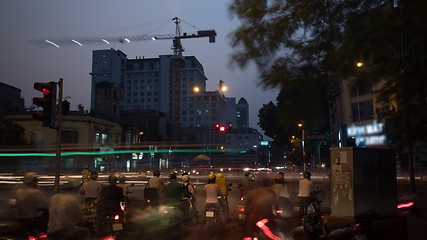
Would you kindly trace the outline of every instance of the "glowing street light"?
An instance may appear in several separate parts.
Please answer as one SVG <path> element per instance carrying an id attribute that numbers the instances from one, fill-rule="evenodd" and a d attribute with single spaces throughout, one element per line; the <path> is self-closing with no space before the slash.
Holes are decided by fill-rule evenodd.
<path id="1" fill-rule="evenodd" d="M 358 67 L 362 67 L 364 65 L 362 61 L 361 63 L 360 61 L 356 63 L 357 68 Z"/>

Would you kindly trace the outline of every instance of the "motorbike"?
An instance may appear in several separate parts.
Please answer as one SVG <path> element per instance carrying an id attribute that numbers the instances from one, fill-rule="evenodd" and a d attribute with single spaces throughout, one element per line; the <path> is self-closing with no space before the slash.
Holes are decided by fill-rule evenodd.
<path id="1" fill-rule="evenodd" d="M 34 220 L 36 224 L 25 224 L 21 222 L 14 220 L 9 220 L 13 218 L 13 209 L 16 208 L 16 199 L 8 199 L 7 202 L 1 204 L 9 205 L 9 211 L 0 222 L 0 240 L 29 240 L 27 239 L 40 240 L 47 239 L 47 233 L 46 235 L 47 228 L 47 224 L 48 218 L 47 211 L 38 211 L 38 217 Z"/>
<path id="2" fill-rule="evenodd" d="M 95 226 L 97 231 L 99 235 L 104 236 L 114 236 L 115 239 L 120 239 L 125 237 L 124 225 L 125 213 L 125 208 L 119 208 L 111 206 L 107 206 L 99 206 L 96 218 L 97 218 Z"/>
<path id="3" fill-rule="evenodd" d="M 139 234 L 145 238 L 166 239 L 172 239 L 175 237 L 179 238 L 180 235 L 183 234 L 183 229 L 181 225 L 182 221 L 182 213 L 180 209 L 176 206 L 160 205 L 151 205 L 144 208 L 137 214 L 137 217 L 133 218 L 133 222 L 135 228 L 134 231 L 138 231 Z"/>
<path id="4" fill-rule="evenodd" d="M 239 226 L 245 225 L 244 224 L 246 218 L 245 207 L 245 200 L 244 196 L 241 196 L 239 201 L 237 205 L 238 213 L 238 220 Z"/>
<path id="5" fill-rule="evenodd" d="M 27 239 L 36 240 L 40 240 L 47 239 L 47 234 L 44 232 L 36 229 L 32 229 L 22 224 L 15 221 L 3 221 L 5 222 L 0 222 L 0 240 L 29 240 Z"/>
<path id="6" fill-rule="evenodd" d="M 328 220 L 328 218 L 321 215 L 320 210 L 321 201 L 314 197 L 306 210 L 306 214 L 303 219 L 302 225 L 297 227 L 292 230 L 292 235 L 295 240 L 302 239 L 314 240 L 325 239 L 331 240 L 336 239 L 342 239 L 365 240 L 367 239 L 366 234 L 366 230 L 375 218 L 375 213 L 369 212 L 364 213 L 354 219 L 344 218 L 338 219 L 333 222 Z M 323 220 L 326 219 L 326 222 Z"/>

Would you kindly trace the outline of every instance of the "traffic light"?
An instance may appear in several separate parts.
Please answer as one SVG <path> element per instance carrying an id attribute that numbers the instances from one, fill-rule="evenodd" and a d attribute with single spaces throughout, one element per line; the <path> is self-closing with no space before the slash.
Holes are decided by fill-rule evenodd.
<path id="1" fill-rule="evenodd" d="M 56 112 L 56 82 L 41 83 L 43 82 L 35 82 L 34 85 L 34 89 L 43 93 L 43 97 L 33 97 L 33 104 L 37 105 L 43 109 L 43 111 L 35 112 L 33 115 L 33 119 L 42 121 L 44 127 L 48 127 L 55 128 Z"/>
<path id="2" fill-rule="evenodd" d="M 232 123 L 229 123 L 228 126 L 228 132 L 231 133 L 233 131 L 232 127 Z"/>
<path id="3" fill-rule="evenodd" d="M 221 125 L 217 124 L 215 126 L 217 132 L 220 132 L 220 126 Z"/>
<path id="4" fill-rule="evenodd" d="M 220 132 L 225 132 L 225 126 L 220 126 L 219 129 Z"/>

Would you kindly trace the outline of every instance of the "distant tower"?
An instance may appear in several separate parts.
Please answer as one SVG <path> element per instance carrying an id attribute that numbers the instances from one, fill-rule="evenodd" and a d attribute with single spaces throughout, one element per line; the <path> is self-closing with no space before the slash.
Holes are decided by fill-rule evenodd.
<path id="1" fill-rule="evenodd" d="M 236 116 L 237 128 L 249 128 L 249 106 L 245 98 L 242 97 L 238 102 L 236 106 Z"/>

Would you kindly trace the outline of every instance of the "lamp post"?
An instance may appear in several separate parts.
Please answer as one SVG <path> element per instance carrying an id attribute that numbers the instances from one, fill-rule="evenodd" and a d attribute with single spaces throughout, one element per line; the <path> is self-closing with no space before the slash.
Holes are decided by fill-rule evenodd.
<path id="1" fill-rule="evenodd" d="M 211 166 L 211 154 L 212 136 L 212 118 L 211 113 L 212 97 L 212 93 L 217 92 L 224 94 L 222 93 L 226 91 L 227 91 L 227 86 L 223 85 L 223 81 L 221 80 L 219 80 L 219 89 L 216 90 L 212 92 L 208 93 L 209 102 L 208 107 L 208 121 L 209 139 L 209 150 L 208 154 L 209 160 L 209 166 Z M 197 86 L 196 85 L 193 89 L 194 93 L 198 93 L 202 90 Z"/>
<path id="2" fill-rule="evenodd" d="M 302 122 L 298 124 L 298 127 L 300 127 L 302 132 L 302 144 L 303 160 L 303 164 L 304 172 L 307 171 L 307 165 L 305 149 L 305 132 L 303 126 L 303 121 L 300 121 Z"/>

